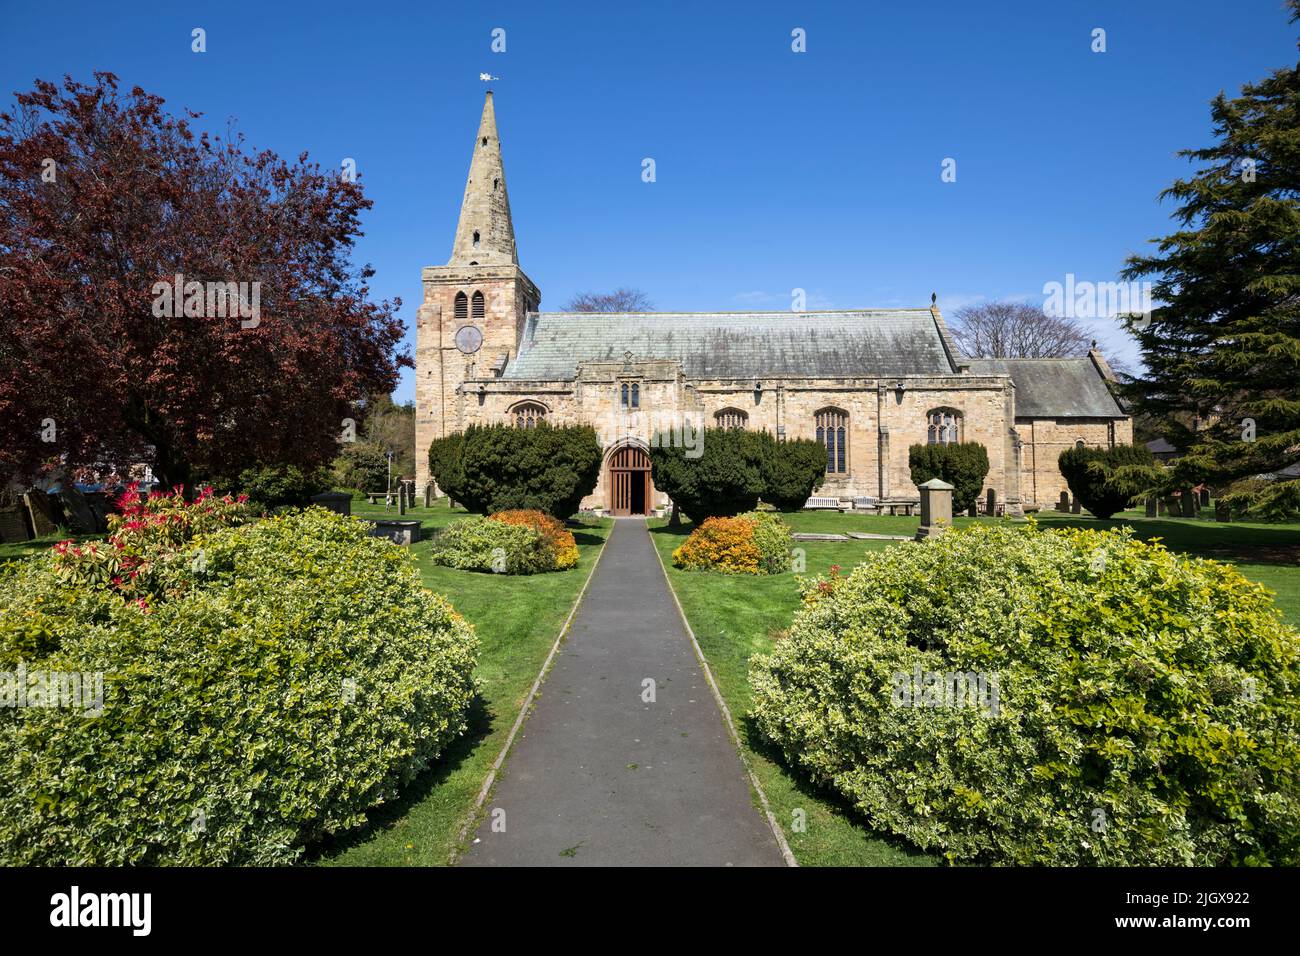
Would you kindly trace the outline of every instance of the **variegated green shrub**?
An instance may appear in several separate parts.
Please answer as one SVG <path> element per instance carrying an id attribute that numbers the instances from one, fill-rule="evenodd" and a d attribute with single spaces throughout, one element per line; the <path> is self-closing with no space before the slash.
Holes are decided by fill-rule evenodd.
<path id="1" fill-rule="evenodd" d="M 1267 591 L 1224 564 L 1179 556 L 1120 532 L 1056 531 L 980 526 L 874 553 L 845 579 L 809 584 L 787 640 L 752 662 L 753 719 L 793 767 L 842 795 L 871 827 L 953 860 L 1013 864 L 1176 865 L 1300 863 L 1300 634 L 1284 624 Z M 959 695 L 963 677 L 987 691 L 976 703 Z"/>
<path id="2" fill-rule="evenodd" d="M 0 671 L 33 670 L 104 675 L 103 715 L 67 707 L 0 707 L 0 862 L 6 865 L 273 864 L 292 862 L 313 840 L 364 823 L 368 810 L 391 799 L 466 728 L 477 642 L 471 627 L 443 599 L 423 590 L 404 550 L 367 536 L 364 524 L 318 509 L 200 536 L 188 544 L 203 559 L 185 563 L 193 586 L 144 610 L 112 593 L 70 586 L 42 559 L 8 565 L 0 576 Z"/>

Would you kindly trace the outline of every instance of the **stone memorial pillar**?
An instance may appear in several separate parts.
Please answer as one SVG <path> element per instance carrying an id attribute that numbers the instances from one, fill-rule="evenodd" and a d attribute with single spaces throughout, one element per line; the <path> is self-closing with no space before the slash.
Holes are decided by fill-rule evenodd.
<path id="1" fill-rule="evenodd" d="M 424 490 L 424 507 L 428 508 L 432 507 L 434 494 L 434 485 L 432 481 L 426 482 Z"/>
<path id="2" fill-rule="evenodd" d="M 921 503 L 921 523 L 914 540 L 922 541 L 939 535 L 952 525 L 952 494 L 954 486 L 939 479 L 935 478 L 920 485 Z"/>
<path id="3" fill-rule="evenodd" d="M 398 490 L 398 513 L 401 517 L 406 514 L 406 487 L 405 483 L 399 483 Z"/>
<path id="4" fill-rule="evenodd" d="M 989 488 L 986 494 L 986 514 L 992 516 L 996 516 L 997 495 L 995 489 Z"/>

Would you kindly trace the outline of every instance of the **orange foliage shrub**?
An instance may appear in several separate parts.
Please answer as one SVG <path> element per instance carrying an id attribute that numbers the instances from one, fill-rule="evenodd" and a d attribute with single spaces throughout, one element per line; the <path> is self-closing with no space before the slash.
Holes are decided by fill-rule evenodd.
<path id="1" fill-rule="evenodd" d="M 763 573 L 761 567 L 762 552 L 755 540 L 755 522 L 746 517 L 713 517 L 705 520 L 673 554 L 674 563 L 677 567 L 692 570 L 710 569 L 726 573 L 749 574 Z"/>
<path id="2" fill-rule="evenodd" d="M 578 562 L 579 552 L 573 534 L 565 528 L 561 521 L 539 510 L 527 509 L 504 510 L 490 515 L 489 519 L 509 524 L 526 526 L 538 531 L 547 547 L 555 555 L 555 566 L 558 571 L 575 567 Z"/>

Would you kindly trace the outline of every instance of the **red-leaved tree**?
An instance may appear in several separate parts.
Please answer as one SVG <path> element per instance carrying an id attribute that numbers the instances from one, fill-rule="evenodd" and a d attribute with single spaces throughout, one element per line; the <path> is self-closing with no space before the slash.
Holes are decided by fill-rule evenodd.
<path id="1" fill-rule="evenodd" d="M 25 478 L 55 462 L 71 471 L 100 462 L 149 461 L 167 485 L 275 461 L 311 467 L 335 456 L 343 419 L 356 416 L 351 403 L 365 394 L 391 391 L 408 356 L 398 351 L 404 328 L 394 313 L 401 301 L 370 302 L 366 283 L 373 270 L 354 268 L 348 257 L 370 204 L 355 178 L 322 169 L 303 154 L 290 164 L 269 151 L 245 152 L 242 137 L 211 137 L 190 127 L 199 114 L 169 115 L 161 99 L 138 88 L 119 94 L 116 76 L 97 72 L 94 84 L 39 82 L 0 117 L 0 479 Z M 244 311 L 209 290 L 217 283 L 245 283 Z M 159 305 L 175 287 L 177 274 L 199 295 Z"/>

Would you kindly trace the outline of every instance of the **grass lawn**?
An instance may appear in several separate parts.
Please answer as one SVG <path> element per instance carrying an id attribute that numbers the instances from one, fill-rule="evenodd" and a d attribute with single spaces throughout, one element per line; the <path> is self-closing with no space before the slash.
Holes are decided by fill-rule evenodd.
<path id="1" fill-rule="evenodd" d="M 370 825 L 322 849 L 317 862 L 327 865 L 370 866 L 446 866 L 462 826 L 536 676 L 591 570 L 613 522 L 607 520 L 572 528 L 581 555 L 578 567 L 570 571 L 524 576 L 506 576 L 456 570 L 433 565 L 428 559 L 429 541 L 418 542 L 411 550 L 424 584 L 450 601 L 475 627 L 481 642 L 477 672 L 482 687 L 471 716 L 470 730 L 422 776 L 409 785 L 402 799 L 392 806 L 372 811 Z M 448 507 L 445 499 L 429 509 L 421 507 L 409 510 L 406 518 L 419 519 L 426 534 L 468 514 Z M 353 500 L 353 515 L 383 518 L 384 508 Z"/>
<path id="2" fill-rule="evenodd" d="M 22 542 L 6 543 L 0 543 L 0 562 L 8 560 L 26 558 L 49 549 L 59 542 L 66 540 L 74 540 L 78 542 L 103 539 L 107 535 L 101 534 L 93 534 L 77 535 L 65 529 L 60 529 L 52 534 Z"/>
<path id="3" fill-rule="evenodd" d="M 681 571 L 672 567 L 671 552 L 684 541 L 692 526 L 668 529 L 666 520 L 650 520 L 651 532 L 669 577 L 736 722 L 747 757 L 800 864 L 810 866 L 933 865 L 941 861 L 866 829 L 834 793 L 815 789 L 800 776 L 787 769 L 780 757 L 759 739 L 747 717 L 751 701 L 747 664 L 752 654 L 769 652 L 800 604 L 794 575 L 740 576 Z M 1126 512 L 1105 523 L 1087 516 L 1044 512 L 1036 518 L 1044 527 L 1115 527 L 1129 524 L 1142 539 L 1159 538 L 1173 551 L 1233 562 L 1245 576 L 1275 590 L 1279 606 L 1292 626 L 1300 627 L 1300 525 L 1224 524 L 1196 519 L 1147 519 L 1141 512 Z M 854 531 L 880 534 L 913 535 L 920 521 L 915 517 L 826 512 L 803 512 L 785 516 L 796 532 L 840 533 Z M 808 576 L 821 575 L 836 563 L 848 571 L 869 552 L 897 545 L 885 540 L 854 540 L 846 542 L 798 542 L 806 550 Z M 806 832 L 794 832 L 795 809 L 806 813 Z M 999 519 L 957 518 L 958 525 Z"/>

